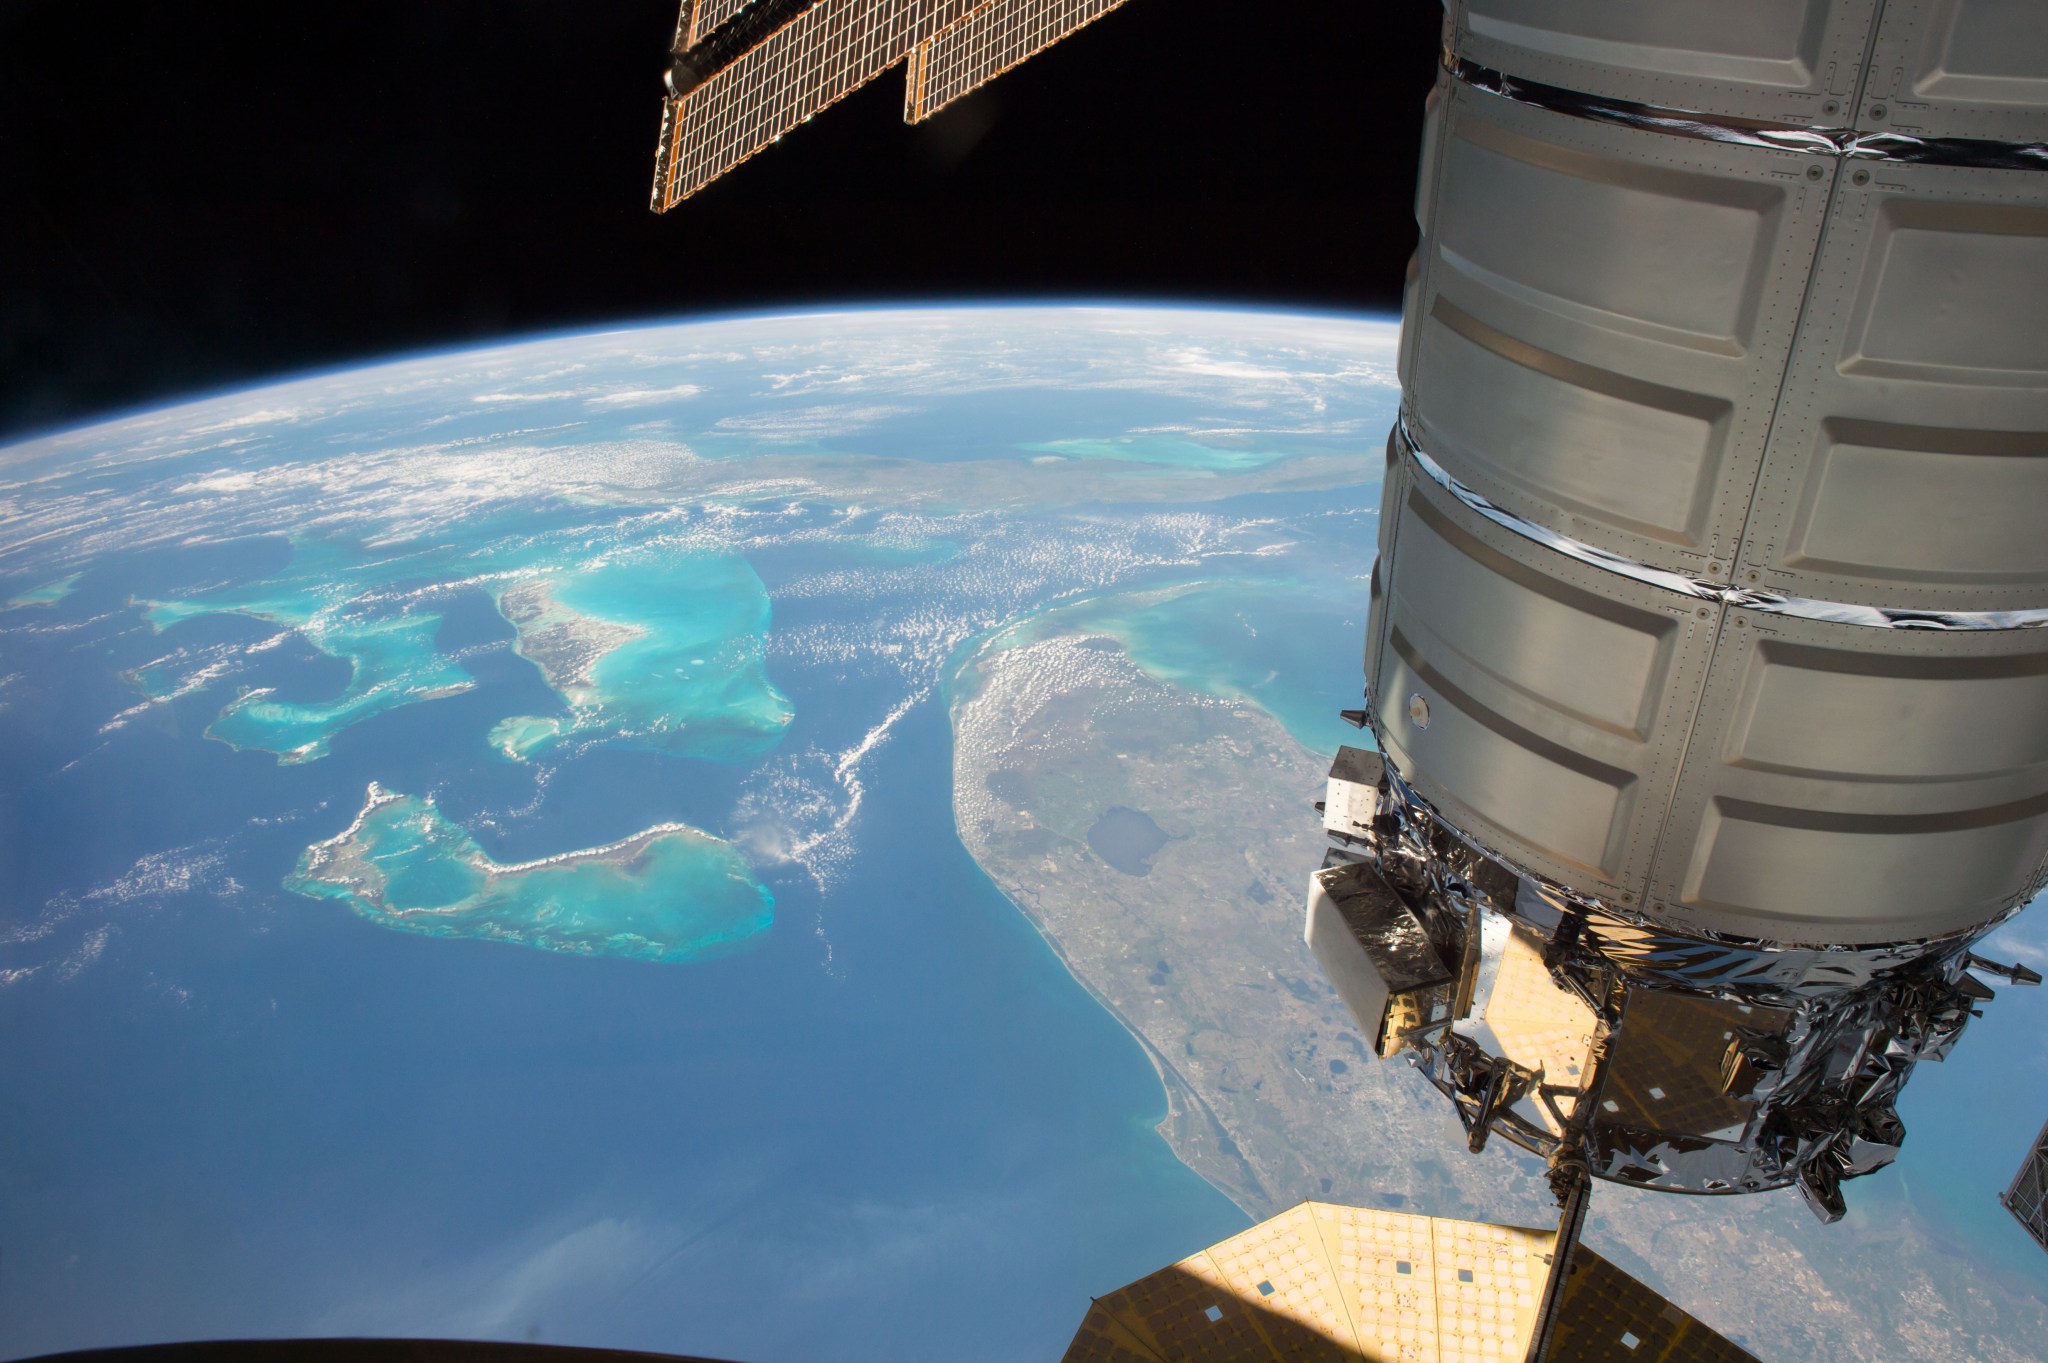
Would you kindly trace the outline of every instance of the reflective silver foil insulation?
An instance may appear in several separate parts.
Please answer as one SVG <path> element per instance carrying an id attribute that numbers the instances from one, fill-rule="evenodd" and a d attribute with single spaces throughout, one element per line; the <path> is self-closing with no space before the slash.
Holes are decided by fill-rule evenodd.
<path id="1" fill-rule="evenodd" d="M 1351 933 L 1391 968 L 1364 991 L 1328 965 L 1334 951 L 1311 927 L 1309 941 L 1381 1055 L 1402 1054 L 1453 1103 L 1477 1150 L 1494 1134 L 1546 1159 L 1577 1149 L 1594 1177 L 1670 1191 L 1729 1194 L 1798 1186 L 1816 1212 L 1832 1221 L 1844 1211 L 1839 1184 L 1892 1162 L 1905 1135 L 1894 1104 L 1915 1063 L 1944 1058 L 1989 990 L 1971 971 L 1976 933 L 1931 941 L 1835 950 L 1674 934 L 1622 909 L 1522 872 L 1449 824 L 1373 754 L 1345 748 L 1338 766 L 1373 776 L 1371 825 L 1341 833 L 1311 891 L 1352 913 Z"/>

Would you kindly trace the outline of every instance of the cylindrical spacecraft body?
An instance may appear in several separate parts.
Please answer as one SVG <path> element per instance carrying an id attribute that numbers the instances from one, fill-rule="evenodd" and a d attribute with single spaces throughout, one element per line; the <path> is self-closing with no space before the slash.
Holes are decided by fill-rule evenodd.
<path id="1" fill-rule="evenodd" d="M 1866 1172 L 1900 1133 L 1888 1104 L 1914 1059 L 1946 1048 L 1980 985 L 1961 982 L 1967 944 L 2034 895 L 2048 876 L 2048 21 L 2035 7 L 1987 0 L 1448 0 L 1443 69 L 1429 109 L 1401 346 L 1402 418 L 1391 436 L 1365 660 L 1369 721 L 1388 765 L 1378 796 L 1381 866 L 1423 914 L 1474 915 L 1452 944 L 1483 975 L 1476 902 L 1534 940 L 1561 987 L 1573 952 L 1593 958 L 1576 988 L 1601 1034 L 1626 1035 L 1627 990 L 1651 984 L 1734 1006 L 1785 1011 L 1768 1029 L 1734 1022 L 1711 1038 L 1725 1096 L 1765 1075 L 1687 1139 L 1736 1148 L 1690 1160 L 1595 1159 L 1596 1173 L 1698 1192 L 1782 1185 L 1834 1152 L 1811 1195 L 1833 1202 L 1833 1175 Z M 1413 1018 L 1440 1085 L 1480 1102 L 1470 1054 L 1460 1070 Z M 1571 1104 L 1552 1102 L 1536 1126 L 1566 1132 Z M 1637 1146 L 1664 1129 L 1643 1112 Z"/>
<path id="2" fill-rule="evenodd" d="M 2048 854 L 2048 530 L 2048 166 L 2010 169 L 1985 151 L 2048 138 L 2048 19 L 2027 7 L 1976 2 L 1913 6 L 1768 0 L 1725 4 L 1475 0 L 1452 14 L 1452 53 L 1431 109 L 1402 347 L 1403 413 L 1385 491 L 1381 574 L 1366 662 L 1383 748 L 1413 787 L 1460 827 L 1522 867 L 1676 929 L 1800 943 L 1888 943 L 1944 936 L 1998 919 L 2038 889 Z M 1811 124 L 1825 134 L 1768 137 L 1750 124 Z"/>

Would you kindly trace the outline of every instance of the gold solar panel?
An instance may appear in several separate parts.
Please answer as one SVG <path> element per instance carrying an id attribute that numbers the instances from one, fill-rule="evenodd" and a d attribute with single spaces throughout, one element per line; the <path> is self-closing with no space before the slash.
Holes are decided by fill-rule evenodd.
<path id="1" fill-rule="evenodd" d="M 1356 1357 L 1347 1347 L 1352 1331 L 1341 1288 L 1310 1206 L 1304 1203 L 1212 1248 L 1205 1257 L 1218 1273 L 1217 1282 L 1239 1299 L 1261 1308 L 1254 1321 L 1278 1356 L 1337 1363 Z"/>
<path id="2" fill-rule="evenodd" d="M 1101 1303 L 1093 1304 L 1064 1356 L 1065 1363 L 1158 1363 L 1158 1355 L 1140 1340 Z"/>
<path id="3" fill-rule="evenodd" d="M 1091 1307 L 1064 1358 L 1067 1363 L 1525 1363 L 1550 1270 L 1556 1232 L 1319 1203 L 1305 1203 L 1100 1299 Z M 1756 1363 L 1750 1356 L 1588 1249 L 1577 1249 L 1547 1363 Z"/>
<path id="4" fill-rule="evenodd" d="M 1756 1359 L 1596 1253 L 1580 1245 L 1575 1252 L 1546 1363 L 1757 1363 Z"/>
<path id="5" fill-rule="evenodd" d="M 1509 933 L 1483 1016 L 1506 1059 L 1541 1074 L 1544 1083 L 1577 1088 L 1586 1073 L 1597 1024 L 1593 1013 L 1579 998 L 1556 985 L 1543 962 L 1540 948 L 1518 931 Z M 1548 1109 L 1539 1106 L 1540 1119 L 1555 1132 L 1560 1128 Z"/>
<path id="6" fill-rule="evenodd" d="M 905 120 L 916 123 L 1033 56 L 1126 1 L 1122 0 L 994 0 L 919 44 L 911 53 L 906 90 Z"/>
<path id="7" fill-rule="evenodd" d="M 1741 1094 L 1726 1093 L 1719 1060 L 1740 1030 L 1760 1035 L 1780 1035 L 1792 1019 L 1789 1011 L 1690 997 L 1665 991 L 1641 990 L 1632 995 L 1616 1041 L 1603 1095 L 1615 1121 L 1659 1131 L 1737 1140 L 1753 1107 Z"/>
<path id="8" fill-rule="evenodd" d="M 1427 1217 L 1329 1204 L 1312 1204 L 1321 1235 L 1332 1258 L 1352 1320 L 1355 1347 L 1360 1357 L 1380 1363 L 1417 1363 L 1438 1358 L 1438 1319 L 1433 1221 Z"/>
<path id="9" fill-rule="evenodd" d="M 762 0 L 684 0 L 675 37 L 692 85 L 664 102 L 652 203 L 655 212 L 666 211 L 882 72 L 907 59 L 906 121 L 917 122 L 1122 4 L 1125 0 L 819 0 L 810 4 L 772 4 Z M 743 21 L 713 42 L 706 42 L 737 17 Z"/>
<path id="10" fill-rule="evenodd" d="M 912 48 L 979 7 L 981 0 L 819 0 L 693 89 L 665 102 L 652 207 L 665 211 L 907 56 Z"/>
<path id="11" fill-rule="evenodd" d="M 1524 1358 L 1535 1323 L 1537 1303 L 1551 1267 L 1545 1258 L 1555 1241 L 1555 1233 L 1476 1222 L 1439 1219 L 1432 1222 L 1438 1318 L 1438 1360 L 1442 1363 L 1493 1363 Z"/>
<path id="12" fill-rule="evenodd" d="M 1259 1363 L 1272 1357 L 1263 1333 L 1254 1324 L 1250 1307 L 1229 1292 L 1206 1251 L 1144 1281 L 1145 1290 L 1134 1292 L 1132 1311 L 1140 1337 L 1151 1343 L 1162 1356 L 1192 1363 Z"/>
<path id="13" fill-rule="evenodd" d="M 705 39 L 722 24 L 748 6 L 754 0 L 685 0 L 686 25 L 680 30 L 685 46 Z"/>

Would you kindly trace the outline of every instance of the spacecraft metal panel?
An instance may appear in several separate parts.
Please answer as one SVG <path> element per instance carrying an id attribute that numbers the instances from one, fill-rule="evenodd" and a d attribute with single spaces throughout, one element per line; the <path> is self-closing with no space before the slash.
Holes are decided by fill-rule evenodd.
<path id="1" fill-rule="evenodd" d="M 1872 73 L 1864 91 L 1860 115 L 1864 122 L 1919 136 L 2035 141 L 2048 140 L 2048 25 L 2033 0 L 1923 0 L 1915 4 L 1886 3 L 1868 63 Z"/>
<path id="2" fill-rule="evenodd" d="M 1377 1055 L 1384 1057 L 1401 1048 L 1400 1028 L 1447 1017 L 1453 978 L 1436 951 L 1423 924 L 1370 864 L 1350 863 L 1325 868 L 1311 879 L 1303 938 Z"/>
<path id="3" fill-rule="evenodd" d="M 1616 5 L 1600 0 L 1467 0 L 1454 6 L 1454 47 L 1469 60 L 1546 84 L 1636 102 L 1728 115 L 1801 123 L 1841 122 L 1842 106 L 1854 96 L 1877 0 L 1724 0 L 1710 5 Z"/>
<path id="4" fill-rule="evenodd" d="M 2048 500 L 2048 172 L 1852 162 L 1840 168 L 1810 292 L 1830 305 L 1809 310 L 1790 361 L 1735 581 L 1788 595 L 1936 611 L 2020 610 L 2048 605 L 2048 539 L 2041 522 Z"/>
<path id="5" fill-rule="evenodd" d="M 1643 887 L 1722 609 L 1571 560 L 1486 519 L 1421 472 L 1412 456 L 1402 456 L 1389 483 L 1385 516 L 1396 521 L 1380 572 L 1384 593 L 1373 617 L 1383 632 L 1368 669 L 1383 751 L 1407 780 L 1458 827 L 1527 868 L 1564 885 L 1631 903 Z"/>
<path id="6" fill-rule="evenodd" d="M 2001 1197 L 2001 1201 L 2044 1249 L 2048 1249 L 2048 1123 L 2044 1125 L 2009 1188 Z"/>
<path id="7" fill-rule="evenodd" d="M 1650 890 L 1650 913 L 1678 926 L 1778 940 L 1867 944 L 1938 936 L 1987 922 L 2031 895 L 2048 848 L 2048 631 L 1889 631 L 1731 608 L 1715 652 Z"/>
<path id="8" fill-rule="evenodd" d="M 1743 107 L 1763 89 L 1837 91 L 1862 72 L 1827 74 L 1876 6 L 1640 6 L 1476 0 L 1453 8 L 1454 51 L 1429 120 L 1417 214 L 1424 238 L 1404 308 L 1402 424 L 1388 481 L 1366 663 L 1382 745 L 1400 775 L 1456 827 L 1528 871 L 1682 931 L 1861 946 L 1942 937 L 1994 920 L 2041 886 L 2048 854 L 2048 628 L 2048 567 L 2048 150 L 1892 140 L 1870 109 L 1840 107 L 1848 131 L 1761 135 L 1753 124 L 1640 121 L 1515 82 L 1530 76 L 1612 95 L 1630 69 L 1697 92 L 1657 100 L 1703 110 Z M 1884 12 L 1981 65 L 2004 11 L 1957 0 L 1934 13 L 1903 3 Z M 1475 73 L 1474 60 L 1505 62 L 1510 80 Z"/>
<path id="9" fill-rule="evenodd" d="M 994 0 L 920 44 L 911 54 L 906 89 L 905 121 L 916 123 L 1121 5 L 1126 0 Z"/>
<path id="10" fill-rule="evenodd" d="M 1828 181 L 1805 178 L 1813 157 L 1694 141 L 1578 119 L 1479 91 L 1447 77 L 1449 88 L 1433 107 L 1431 135 L 1439 189 L 1423 202 L 1420 278 L 1404 328 L 1404 387 L 1418 443 L 1458 479 L 1512 510 L 1615 553 L 1699 577 L 1723 572 L 1742 530 L 1827 203 Z"/>
<path id="11" fill-rule="evenodd" d="M 1790 942 L 1881 943 L 1953 933 L 1998 916 L 2033 891 L 2048 853 L 2048 630 L 1895 630 L 1818 620 L 1684 595 L 1573 559 L 1488 519 L 1403 454 L 1386 494 L 1392 541 L 1381 565 L 1369 673 L 1385 753 L 1406 780 L 1460 829 L 1535 874 L 1679 927 Z"/>
<path id="12" fill-rule="evenodd" d="M 1926 137 L 2048 141 L 2048 27 L 2030 0 L 1949 0 L 1880 4 L 1875 0 L 1726 0 L 1709 6 L 1610 5 L 1598 0 L 1468 0 L 1454 7 L 1452 44 L 1463 59 L 1531 81 L 1614 100 L 1806 127 L 1857 128 Z"/>

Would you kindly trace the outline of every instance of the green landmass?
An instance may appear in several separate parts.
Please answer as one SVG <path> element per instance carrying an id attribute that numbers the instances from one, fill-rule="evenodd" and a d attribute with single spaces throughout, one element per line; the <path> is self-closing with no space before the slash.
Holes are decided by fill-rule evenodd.
<path id="1" fill-rule="evenodd" d="M 1306 1198 L 1540 1226 L 1556 1219 L 1536 1161 L 1495 1143 L 1474 1157 L 1446 1102 L 1404 1064 L 1376 1060 L 1301 940 L 1302 897 L 1324 847 L 1312 802 L 1320 797 L 1328 763 L 1244 698 L 1180 687 L 1133 661 L 1123 640 L 1075 613 L 1062 625 L 1039 619 L 1001 634 L 964 659 L 949 686 L 955 737 L 955 816 L 961 840 L 1092 995 L 1132 1033 L 1159 1072 L 1168 1100 L 1160 1131 L 1181 1159 L 1258 1219 Z M 1814 1222 L 1795 1195 L 1692 1199 L 1601 1184 L 1586 1238 L 1603 1254 L 1771 1363 L 1810 1358 L 2018 1363 L 2030 1356 L 2005 1341 L 2048 1338 L 2048 1305 L 1989 1277 L 1876 1187 L 1835 1227 Z"/>

